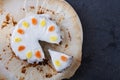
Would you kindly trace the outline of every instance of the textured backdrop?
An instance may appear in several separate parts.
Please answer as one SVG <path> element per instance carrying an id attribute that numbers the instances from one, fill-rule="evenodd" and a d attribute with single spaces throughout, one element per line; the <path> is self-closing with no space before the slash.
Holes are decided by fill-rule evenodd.
<path id="1" fill-rule="evenodd" d="M 78 14 L 81 20 L 81 22 L 83 26 L 84 38 L 83 50 L 83 54 L 82 65 L 81 66 L 76 73 L 70 80 L 120 80 L 120 0 L 67 0 L 74 8 Z"/>

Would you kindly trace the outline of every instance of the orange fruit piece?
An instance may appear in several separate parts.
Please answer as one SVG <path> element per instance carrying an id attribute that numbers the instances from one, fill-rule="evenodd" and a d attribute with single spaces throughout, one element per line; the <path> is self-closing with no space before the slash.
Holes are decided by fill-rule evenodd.
<path id="1" fill-rule="evenodd" d="M 61 56 L 61 60 L 65 62 L 69 59 L 65 56 Z"/>
<path id="2" fill-rule="evenodd" d="M 49 29 L 50 32 L 52 32 L 56 29 L 55 28 L 54 26 L 50 26 Z"/>
<path id="3" fill-rule="evenodd" d="M 36 51 L 35 55 L 37 58 L 41 58 L 41 52 L 40 51 Z"/>
<path id="4" fill-rule="evenodd" d="M 16 31 L 20 34 L 24 34 L 24 30 L 23 29 L 19 29 Z"/>
<path id="5" fill-rule="evenodd" d="M 32 18 L 32 24 L 35 25 L 37 24 L 37 19 L 36 18 Z"/>
<path id="6" fill-rule="evenodd" d="M 23 51 L 25 48 L 26 47 L 22 45 L 18 47 L 18 51 Z"/>

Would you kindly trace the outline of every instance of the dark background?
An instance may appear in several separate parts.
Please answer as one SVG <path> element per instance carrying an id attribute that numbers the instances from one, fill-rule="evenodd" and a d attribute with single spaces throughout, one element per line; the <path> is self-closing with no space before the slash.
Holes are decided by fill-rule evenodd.
<path id="1" fill-rule="evenodd" d="M 76 73 L 70 80 L 120 80 L 120 0 L 67 0 L 73 7 L 75 9 L 79 16 L 81 20 L 82 25 L 83 25 L 84 40 L 83 47 L 83 55 L 82 64 Z"/>

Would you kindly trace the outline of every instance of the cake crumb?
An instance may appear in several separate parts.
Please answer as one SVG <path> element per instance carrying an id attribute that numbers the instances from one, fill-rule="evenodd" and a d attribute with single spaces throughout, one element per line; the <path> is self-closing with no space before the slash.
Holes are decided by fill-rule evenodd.
<path id="1" fill-rule="evenodd" d="M 18 80 L 25 80 L 25 78 L 24 77 L 20 77 L 20 79 Z"/>
<path id="2" fill-rule="evenodd" d="M 70 32 L 68 32 L 68 36 L 71 42 L 71 37 Z"/>
<path id="3" fill-rule="evenodd" d="M 6 17 L 6 21 L 9 21 L 10 19 L 10 14 L 7 14 Z"/>
<path id="4" fill-rule="evenodd" d="M 4 52 L 7 50 L 3 49 L 3 53 Z"/>
<path id="5" fill-rule="evenodd" d="M 35 9 L 35 7 L 34 6 L 30 6 L 31 9 Z"/>
<path id="6" fill-rule="evenodd" d="M 65 48 L 68 48 L 68 44 L 67 45 L 66 43 Z"/>
<path id="7" fill-rule="evenodd" d="M 24 73 L 26 72 L 26 67 L 24 67 L 26 66 L 22 67 L 21 72 Z"/>
<path id="8" fill-rule="evenodd" d="M 7 69 L 8 71 L 8 67 L 4 67 Z"/>
<path id="9" fill-rule="evenodd" d="M 1 58 L 0 58 L 1 61 L 3 59 Z"/>
<path id="10" fill-rule="evenodd" d="M 52 76 L 52 74 L 50 73 L 46 73 L 45 77 L 47 78 L 51 78 Z"/>
<path id="11" fill-rule="evenodd" d="M 7 25 L 7 24 L 3 22 L 1 26 L 2 29 L 6 27 Z"/>
<path id="12" fill-rule="evenodd" d="M 0 28 L 4 29 L 3 28 L 7 27 L 8 24 L 10 24 L 10 14 L 8 13 L 5 18 L 5 19 L 2 24 L 1 26 L 3 26 Z"/>
<path id="13" fill-rule="evenodd" d="M 12 23 L 14 27 L 17 23 L 17 20 L 16 22 L 12 16 Z"/>

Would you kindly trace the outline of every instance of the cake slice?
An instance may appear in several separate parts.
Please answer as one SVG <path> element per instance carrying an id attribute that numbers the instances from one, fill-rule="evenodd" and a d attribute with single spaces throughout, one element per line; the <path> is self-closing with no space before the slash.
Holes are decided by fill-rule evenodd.
<path id="1" fill-rule="evenodd" d="M 51 57 L 52 63 L 53 64 L 55 69 L 56 69 L 57 72 L 61 72 L 70 66 L 72 62 L 73 57 L 63 53 L 55 51 L 49 49 L 48 51 L 49 51 Z"/>

